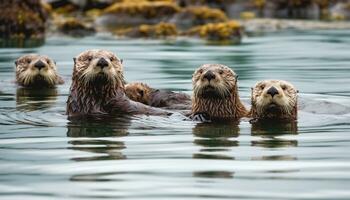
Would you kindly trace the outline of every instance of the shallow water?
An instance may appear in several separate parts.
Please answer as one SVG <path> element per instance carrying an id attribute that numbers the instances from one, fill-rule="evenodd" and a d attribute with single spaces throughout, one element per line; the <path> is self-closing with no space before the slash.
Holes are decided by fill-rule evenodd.
<path id="1" fill-rule="evenodd" d="M 237 46 L 221 46 L 207 45 L 197 41 L 186 41 L 170 42 L 137 40 L 117 41 L 104 36 L 81 39 L 61 38 L 49 38 L 44 46 L 38 48 L 16 49 L 0 49 L 0 172 L 0 199 L 85 199 L 114 198 L 137 199 L 344 199 L 350 199 L 350 31 L 321 31 L 299 32 L 291 31 L 244 39 L 242 44 Z M 72 57 L 89 48 L 102 48 L 114 51 L 124 60 L 125 76 L 128 81 L 144 81 L 154 87 L 191 93 L 191 76 L 195 68 L 204 63 L 221 63 L 232 67 L 239 75 L 240 96 L 249 104 L 250 88 L 258 80 L 274 78 L 284 79 L 294 83 L 300 92 L 300 108 L 298 124 L 287 126 L 252 127 L 246 120 L 236 124 L 202 124 L 182 120 L 183 116 L 175 115 L 168 118 L 139 116 L 87 121 L 68 121 L 64 115 L 73 64 Z M 35 93 L 15 86 L 13 61 L 19 56 L 28 53 L 47 54 L 56 60 L 60 72 L 65 78 L 66 84 L 54 89 Z"/>

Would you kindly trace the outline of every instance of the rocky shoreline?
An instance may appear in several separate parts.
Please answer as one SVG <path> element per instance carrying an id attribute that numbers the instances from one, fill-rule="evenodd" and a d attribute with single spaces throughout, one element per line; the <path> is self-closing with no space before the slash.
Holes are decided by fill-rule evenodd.
<path id="1" fill-rule="evenodd" d="M 246 33 L 264 33 L 273 32 L 292 29 L 295 30 L 343 30 L 350 29 L 350 22 L 346 21 L 338 22 L 340 21 L 334 22 L 325 21 L 307 20 L 300 20 L 280 19 L 258 18 L 257 19 L 243 20 L 238 20 L 244 28 Z"/>
<path id="2" fill-rule="evenodd" d="M 1 46 L 8 44 L 12 45 L 17 42 L 22 46 L 26 40 L 44 40 L 47 35 L 60 34 L 76 37 L 89 36 L 99 32 L 109 32 L 120 38 L 136 38 L 163 39 L 181 37 L 193 37 L 216 42 L 224 42 L 228 44 L 240 43 L 242 35 L 277 31 L 289 29 L 303 30 L 324 29 L 350 29 L 350 22 L 345 20 L 350 19 L 350 0 L 335 0 L 331 1 L 323 0 L 290 0 L 272 1 L 258 0 L 236 1 L 183 0 L 61 0 L 24 0 L 20 1 L 10 0 L 0 3 L 0 7 L 3 11 L 0 15 L 0 40 Z M 281 19 L 277 17 L 291 17 L 296 19 Z"/>

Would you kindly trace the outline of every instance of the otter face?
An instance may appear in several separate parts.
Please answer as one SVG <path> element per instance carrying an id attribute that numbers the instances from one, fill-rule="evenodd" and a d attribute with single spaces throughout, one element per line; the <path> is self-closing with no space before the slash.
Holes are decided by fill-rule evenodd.
<path id="1" fill-rule="evenodd" d="M 152 89 L 146 84 L 142 83 L 130 83 L 125 86 L 125 90 L 126 94 L 131 100 L 142 103 L 148 105 L 150 104 L 150 94 Z"/>
<path id="2" fill-rule="evenodd" d="M 16 80 L 18 84 L 26 87 L 37 86 L 54 86 L 57 82 L 57 71 L 55 62 L 47 56 L 34 54 L 30 54 L 22 56 L 15 61 L 16 67 Z"/>
<path id="3" fill-rule="evenodd" d="M 233 94 L 232 90 L 236 87 L 237 77 L 233 70 L 232 70 L 226 66 L 219 64 L 205 64 L 200 67 L 194 72 L 192 80 L 194 96 L 206 99 L 214 98 L 215 99 L 223 99 L 229 97 Z"/>
<path id="4" fill-rule="evenodd" d="M 286 81 L 280 80 L 267 80 L 258 82 L 252 90 L 252 106 L 255 107 L 258 116 L 265 116 L 273 118 L 273 117 L 286 116 L 290 116 L 296 108 L 297 104 L 297 91 L 294 86 L 290 83 Z"/>
<path id="5" fill-rule="evenodd" d="M 85 84 L 105 84 L 110 83 L 119 86 L 124 87 L 124 82 L 122 61 L 113 53 L 109 51 L 103 50 L 87 50 L 78 55 L 74 60 L 75 63 L 74 68 L 73 76 L 79 80 L 80 80 Z"/>

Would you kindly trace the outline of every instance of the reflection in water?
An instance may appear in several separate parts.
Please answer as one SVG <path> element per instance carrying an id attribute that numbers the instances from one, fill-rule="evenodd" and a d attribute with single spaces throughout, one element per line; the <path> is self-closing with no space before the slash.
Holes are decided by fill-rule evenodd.
<path id="1" fill-rule="evenodd" d="M 86 152 L 93 153 L 93 156 L 85 157 L 78 157 L 72 158 L 72 160 L 79 161 L 111 160 L 125 159 L 127 157 L 122 154 L 121 150 L 126 149 L 125 142 L 113 140 L 117 137 L 122 137 L 128 135 L 128 128 L 132 120 L 126 116 L 110 117 L 104 116 L 104 117 L 89 119 L 74 119 L 69 122 L 67 126 L 68 130 L 67 137 L 78 138 L 70 141 L 69 140 L 69 144 L 73 146 L 67 148 L 71 149 Z M 104 138 L 106 137 L 112 137 L 107 139 L 97 139 L 100 138 Z"/>
<path id="2" fill-rule="evenodd" d="M 72 119 L 67 125 L 68 131 L 66 136 L 74 138 L 67 144 L 71 145 L 68 149 L 84 152 L 84 156 L 74 157 L 70 159 L 78 162 L 87 161 L 115 160 L 126 159 L 126 155 L 123 155 L 122 150 L 126 148 L 124 141 L 116 141 L 114 139 L 128 135 L 128 128 L 131 123 L 131 119 L 127 116 L 101 116 L 87 119 Z M 80 182 L 90 181 L 94 182 L 101 181 L 109 181 L 103 177 L 109 174 L 103 173 L 90 174 L 76 174 L 71 177 L 69 181 L 76 181 Z M 86 152 L 90 154 L 86 155 Z"/>
<path id="3" fill-rule="evenodd" d="M 202 171 L 200 172 L 194 172 L 193 175 L 194 177 L 209 178 L 232 178 L 234 177 L 232 172 L 224 171 Z"/>
<path id="4" fill-rule="evenodd" d="M 237 147 L 239 144 L 236 139 L 239 135 L 239 130 L 238 123 L 233 122 L 224 124 L 218 123 L 200 123 L 195 126 L 192 130 L 193 134 L 196 138 L 193 143 L 201 147 L 198 153 L 193 154 L 193 158 L 198 159 L 216 159 L 220 160 L 225 159 L 234 160 L 234 157 L 228 156 L 224 154 L 220 154 L 219 152 L 225 152 L 230 151 L 232 147 Z M 228 171 L 200 171 L 196 172 L 193 172 L 193 176 L 197 177 L 208 178 L 233 178 L 233 173 Z"/>
<path id="5" fill-rule="evenodd" d="M 45 88 L 41 89 L 35 88 L 27 88 L 21 87 L 16 89 L 16 106 L 17 110 L 22 111 L 33 111 L 50 108 L 51 107 L 56 103 L 57 95 L 57 89 L 55 88 Z"/>
<path id="6" fill-rule="evenodd" d="M 11 48 L 17 47 L 20 48 L 24 48 L 37 47 L 41 46 L 45 44 L 45 39 L 25 39 L 21 38 L 9 39 L 4 39 L 0 38 L 0 48 L 6 48 L 4 47 Z"/>
<path id="7" fill-rule="evenodd" d="M 260 139 L 251 141 L 251 146 L 254 146 L 266 148 L 273 148 L 294 147 L 298 147 L 298 141 L 289 139 L 281 139 L 277 136 L 290 135 L 298 135 L 298 129 L 296 121 L 290 122 L 283 122 L 263 121 L 259 121 L 252 124 L 251 132 L 252 136 L 256 136 Z M 296 160 L 297 158 L 290 155 L 273 155 L 269 156 L 264 156 L 257 158 L 253 158 L 253 160 Z"/>

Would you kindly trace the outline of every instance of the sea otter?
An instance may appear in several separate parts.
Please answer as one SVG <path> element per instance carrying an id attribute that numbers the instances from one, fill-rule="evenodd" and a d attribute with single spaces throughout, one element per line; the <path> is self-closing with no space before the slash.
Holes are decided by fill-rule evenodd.
<path id="1" fill-rule="evenodd" d="M 292 84 L 286 81 L 280 80 L 265 80 L 257 83 L 252 90 L 252 94 L 251 99 L 252 105 L 250 115 L 253 119 L 258 120 L 297 120 L 297 94 L 298 92 Z"/>
<path id="2" fill-rule="evenodd" d="M 16 81 L 18 85 L 25 87 L 47 87 L 51 88 L 58 84 L 63 84 L 64 82 L 62 78 L 58 74 L 55 62 L 50 58 L 48 56 L 35 54 L 29 54 L 20 57 L 15 61 L 16 69 Z"/>
<path id="3" fill-rule="evenodd" d="M 224 65 L 218 64 L 205 64 L 201 66 L 194 72 L 192 80 L 193 88 L 192 111 L 192 118 L 196 119 L 196 116 L 204 115 L 206 119 L 213 120 L 219 120 L 232 119 L 237 120 L 243 117 L 247 116 L 248 113 L 241 101 L 238 94 L 237 76 L 233 70 L 228 67 Z"/>
<path id="4" fill-rule="evenodd" d="M 78 55 L 74 60 L 74 66 L 72 79 L 72 83 L 70 89 L 70 94 L 67 101 L 67 113 L 69 117 L 76 116 L 84 116 L 104 114 L 136 114 L 159 115 L 168 115 L 168 112 L 157 108 L 153 108 L 144 104 L 130 100 L 125 93 L 125 82 L 123 74 L 123 68 L 121 60 L 112 52 L 104 50 L 87 50 Z"/>
<path id="5" fill-rule="evenodd" d="M 191 98 L 189 95 L 182 93 L 178 93 L 170 91 L 156 89 L 152 88 L 144 83 L 134 82 L 128 84 L 125 86 L 127 95 L 130 99 L 150 106 L 157 107 L 161 107 L 169 109 L 186 110 L 191 110 Z"/>

